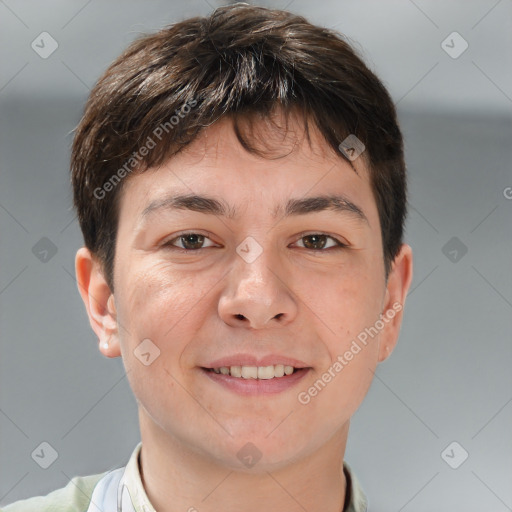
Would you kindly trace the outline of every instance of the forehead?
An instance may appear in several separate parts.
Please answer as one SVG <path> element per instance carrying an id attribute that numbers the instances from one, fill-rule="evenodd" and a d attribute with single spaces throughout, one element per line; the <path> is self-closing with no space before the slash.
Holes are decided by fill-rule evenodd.
<path id="1" fill-rule="evenodd" d="M 237 159 L 247 162 L 253 161 L 265 164 L 284 162 L 288 165 L 298 164 L 305 160 L 312 164 L 324 165 L 329 162 L 333 164 L 343 161 L 357 173 L 366 171 L 366 167 L 363 163 L 363 157 L 358 159 L 359 170 L 341 156 L 341 152 L 334 151 L 311 119 L 306 120 L 294 110 L 285 113 L 282 109 L 278 109 L 267 117 L 259 118 L 254 114 L 249 117 L 238 117 L 235 124 L 233 117 L 225 117 L 202 131 L 199 136 L 179 155 L 190 162 L 200 160 L 207 165 L 214 165 L 218 162 Z M 253 151 L 248 150 L 244 143 L 248 144 Z M 236 135 L 242 135 L 242 142 Z"/>
<path id="2" fill-rule="evenodd" d="M 161 166 L 130 176 L 125 185 L 121 202 L 121 216 L 137 212 L 136 224 L 165 207 L 202 212 L 237 219 L 243 212 L 257 204 L 264 205 L 273 218 L 329 209 L 348 212 L 369 223 L 369 219 L 362 204 L 362 197 L 371 195 L 366 164 L 361 157 L 350 163 L 335 153 L 315 127 L 309 124 L 309 139 L 305 134 L 303 120 L 291 115 L 285 130 L 283 116 L 269 120 L 265 119 L 252 124 L 249 130 L 243 132 L 261 155 L 251 153 L 242 146 L 236 136 L 231 119 L 225 118 L 203 130 L 193 142 Z"/>

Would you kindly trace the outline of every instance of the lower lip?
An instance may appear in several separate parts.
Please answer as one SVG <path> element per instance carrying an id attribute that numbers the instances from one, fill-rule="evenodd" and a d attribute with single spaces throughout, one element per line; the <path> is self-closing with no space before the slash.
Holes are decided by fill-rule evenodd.
<path id="1" fill-rule="evenodd" d="M 270 379 L 245 379 L 222 374 L 219 374 L 201 367 L 201 371 L 208 377 L 215 382 L 238 394 L 245 395 L 259 395 L 274 394 L 282 392 L 291 388 L 303 379 L 309 372 L 310 368 L 299 369 L 290 375 L 286 375 L 282 377 L 277 377 Z"/>

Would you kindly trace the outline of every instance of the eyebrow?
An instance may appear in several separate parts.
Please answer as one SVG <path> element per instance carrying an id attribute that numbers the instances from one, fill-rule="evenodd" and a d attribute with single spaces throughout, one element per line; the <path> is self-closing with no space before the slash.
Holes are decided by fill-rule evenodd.
<path id="1" fill-rule="evenodd" d="M 329 210 L 345 214 L 349 214 L 369 225 L 368 220 L 362 209 L 343 195 L 323 195 L 311 197 L 289 199 L 284 208 L 280 206 L 274 209 L 272 214 L 275 219 L 279 216 L 286 217 L 302 215 Z M 176 195 L 152 201 L 143 211 L 141 215 L 143 220 L 158 210 L 187 210 L 224 217 L 232 220 L 237 218 L 238 210 L 225 202 L 212 197 L 192 194 Z"/>

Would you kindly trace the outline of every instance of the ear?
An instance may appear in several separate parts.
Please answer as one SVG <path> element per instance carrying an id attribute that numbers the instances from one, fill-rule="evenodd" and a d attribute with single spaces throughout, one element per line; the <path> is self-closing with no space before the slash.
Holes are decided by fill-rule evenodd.
<path id="1" fill-rule="evenodd" d="M 118 336 L 117 314 L 113 295 L 104 277 L 101 264 L 95 256 L 86 247 L 82 247 L 77 252 L 75 259 L 75 269 L 79 291 L 87 311 L 91 327 L 99 339 L 99 348 L 102 354 L 107 357 L 119 357 L 121 354 Z"/>
<path id="2" fill-rule="evenodd" d="M 413 261 L 412 250 L 410 246 L 406 244 L 402 244 L 399 252 L 393 262 L 388 278 L 383 305 L 382 315 L 385 326 L 380 334 L 379 341 L 379 350 L 378 363 L 382 362 L 391 354 L 398 340 L 405 304 L 406 297 L 412 280 L 413 272 Z"/>

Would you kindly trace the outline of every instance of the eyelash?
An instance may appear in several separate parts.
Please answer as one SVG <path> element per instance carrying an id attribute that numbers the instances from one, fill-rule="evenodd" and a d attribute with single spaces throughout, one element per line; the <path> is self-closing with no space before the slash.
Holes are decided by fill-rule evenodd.
<path id="1" fill-rule="evenodd" d="M 162 246 L 169 249 L 183 253 L 187 253 L 198 252 L 204 249 L 208 249 L 210 247 L 202 247 L 198 249 L 186 249 L 173 245 L 172 243 L 188 235 L 198 235 L 203 236 L 206 238 L 210 238 L 211 234 L 209 233 L 205 234 L 191 231 L 181 233 L 172 239 L 165 242 Z M 324 249 L 311 249 L 303 248 L 304 250 L 317 253 L 322 252 L 328 252 L 334 250 L 346 249 L 348 245 L 343 243 L 336 238 L 325 233 L 317 232 L 301 233 L 298 240 L 310 236 L 316 235 L 325 236 L 333 240 L 336 244 L 335 246 Z"/>

